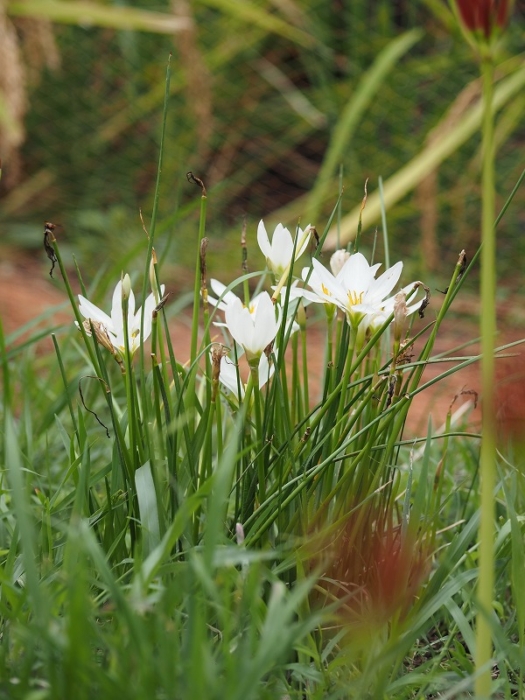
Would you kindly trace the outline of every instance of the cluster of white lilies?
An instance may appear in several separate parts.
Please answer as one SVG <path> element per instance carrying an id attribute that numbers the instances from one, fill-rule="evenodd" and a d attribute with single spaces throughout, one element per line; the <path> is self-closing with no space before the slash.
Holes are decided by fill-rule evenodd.
<path id="1" fill-rule="evenodd" d="M 270 354 L 278 354 L 275 342 L 283 323 L 291 324 L 291 333 L 298 328 L 294 319 L 300 304 L 319 303 L 324 305 L 329 319 L 333 319 L 338 309 L 344 313 L 356 339 L 362 343 L 369 333 L 386 324 L 390 318 L 398 327 L 403 326 L 407 316 L 420 308 L 423 299 L 406 305 L 407 296 L 413 297 L 419 283 L 413 282 L 391 295 L 401 277 L 403 262 L 398 262 L 376 278 L 381 263 L 370 264 L 360 252 L 351 254 L 344 250 L 335 251 L 330 260 L 331 271 L 314 258 L 310 267 L 303 267 L 300 279 L 290 280 L 294 263 L 307 249 L 313 229 L 309 226 L 302 230 L 298 226 L 295 239 L 288 229 L 278 223 L 271 240 L 262 221 L 258 225 L 257 240 L 275 283 L 273 297 L 265 290 L 250 299 L 241 300 L 229 287 L 214 279 L 209 282 L 216 297 L 208 296 L 209 303 L 224 314 L 224 322 L 216 322 L 216 326 L 222 326 L 237 345 L 235 354 L 237 358 L 244 353 L 262 388 L 274 372 Z M 143 309 L 135 310 L 135 300 L 128 274 L 115 286 L 110 316 L 83 296 L 79 294 L 79 310 L 86 320 L 84 327 L 89 335 L 94 328 L 97 340 L 121 361 L 128 351 L 132 356 L 152 331 L 152 317 L 164 292 L 164 286 L 148 296 Z M 220 381 L 236 395 L 244 389 L 238 377 L 238 366 L 222 357 L 220 368 Z"/>

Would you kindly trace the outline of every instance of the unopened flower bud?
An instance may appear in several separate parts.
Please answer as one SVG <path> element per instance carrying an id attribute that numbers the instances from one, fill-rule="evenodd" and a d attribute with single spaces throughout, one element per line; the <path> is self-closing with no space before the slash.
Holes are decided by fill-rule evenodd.
<path id="1" fill-rule="evenodd" d="M 123 277 L 121 291 L 122 289 L 122 299 L 123 301 L 129 299 L 131 291 L 131 282 L 129 274 L 126 273 Z"/>
<path id="2" fill-rule="evenodd" d="M 236 540 L 238 545 L 242 545 L 244 543 L 245 537 L 244 529 L 242 524 L 240 523 L 236 523 L 235 529 L 236 535 Z"/>
<path id="3" fill-rule="evenodd" d="M 155 298 L 156 303 L 158 304 L 160 299 L 160 295 L 159 288 L 157 281 L 156 272 L 157 258 L 156 253 L 154 249 L 152 249 L 152 254 L 149 267 L 149 279 L 152 292 Z"/>
<path id="4" fill-rule="evenodd" d="M 350 253 L 344 249 L 340 249 L 335 252 L 331 257 L 330 261 L 330 265 L 333 275 L 336 276 L 340 271 L 346 262 L 350 257 Z"/>
<path id="5" fill-rule="evenodd" d="M 461 23 L 468 36 L 476 42 L 488 42 L 502 32 L 508 21 L 513 4 L 513 0 L 455 0 L 456 6 Z"/>
<path id="6" fill-rule="evenodd" d="M 226 356 L 230 352 L 230 348 L 227 347 L 220 343 L 213 343 L 211 350 L 212 374 L 212 383 L 213 387 L 212 392 L 212 401 L 215 401 L 217 395 L 221 366 L 222 358 Z"/>
<path id="7" fill-rule="evenodd" d="M 408 314 L 408 310 L 406 302 L 406 295 L 402 290 L 394 296 L 394 320 L 393 324 L 394 330 L 394 337 L 397 342 L 399 342 L 405 330 L 407 316 Z"/>

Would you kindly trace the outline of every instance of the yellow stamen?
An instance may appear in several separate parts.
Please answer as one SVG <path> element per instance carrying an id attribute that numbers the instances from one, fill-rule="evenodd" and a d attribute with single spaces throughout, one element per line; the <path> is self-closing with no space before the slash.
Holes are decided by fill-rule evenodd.
<path id="1" fill-rule="evenodd" d="M 364 292 L 348 291 L 347 295 L 348 297 L 348 307 L 363 303 L 362 302 Z"/>

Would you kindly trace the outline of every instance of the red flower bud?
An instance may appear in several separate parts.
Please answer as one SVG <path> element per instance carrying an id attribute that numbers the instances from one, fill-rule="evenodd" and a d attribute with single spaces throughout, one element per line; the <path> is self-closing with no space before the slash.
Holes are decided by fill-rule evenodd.
<path id="1" fill-rule="evenodd" d="M 508 20 L 513 2 L 513 0 L 456 0 L 456 5 L 461 19 L 466 29 L 472 32 L 480 33 L 486 40 L 490 40 L 494 32 L 505 27 Z"/>

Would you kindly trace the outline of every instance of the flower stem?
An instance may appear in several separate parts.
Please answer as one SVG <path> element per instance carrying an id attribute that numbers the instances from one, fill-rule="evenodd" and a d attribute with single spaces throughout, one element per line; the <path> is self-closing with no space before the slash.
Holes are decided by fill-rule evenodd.
<path id="1" fill-rule="evenodd" d="M 494 219 L 495 221 L 494 129 L 492 109 L 493 87 L 493 62 L 490 54 L 482 58 L 481 68 L 483 91 L 482 151 L 483 155 L 482 186 L 482 240 L 481 263 L 481 306 L 480 325 L 482 356 L 482 393 L 483 397 L 482 438 L 480 460 L 480 503 L 478 600 L 480 608 L 477 619 L 476 650 L 476 668 L 479 672 L 475 686 L 476 697 L 489 699 L 491 690 L 491 668 L 488 664 L 492 653 L 492 637 L 489 618 L 492 611 L 494 580 L 494 492 L 496 477 L 496 448 L 494 394 L 494 358 L 496 323 L 495 297 L 496 291 Z"/>
<path id="2" fill-rule="evenodd" d="M 252 385 L 254 407 L 255 411 L 255 425 L 256 431 L 255 438 L 256 452 L 255 459 L 257 466 L 259 493 L 259 502 L 263 503 L 266 498 L 266 478 L 264 462 L 264 456 L 262 447 L 264 442 L 262 414 L 261 401 L 261 392 L 259 386 L 259 372 L 258 363 L 250 363 L 250 377 Z"/>
<path id="3" fill-rule="evenodd" d="M 193 311 L 191 341 L 191 348 L 190 353 L 191 365 L 195 362 L 197 355 L 199 320 L 199 314 L 201 298 L 200 258 L 201 248 L 201 242 L 205 235 L 207 203 L 207 194 L 203 187 L 201 198 L 199 229 L 197 241 L 196 264 L 194 290 Z"/>

